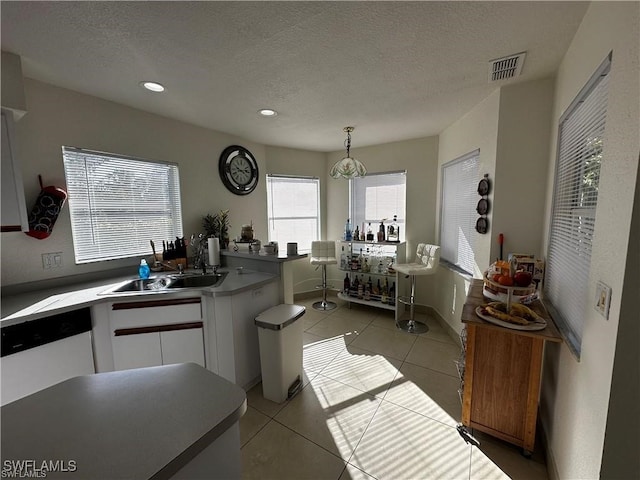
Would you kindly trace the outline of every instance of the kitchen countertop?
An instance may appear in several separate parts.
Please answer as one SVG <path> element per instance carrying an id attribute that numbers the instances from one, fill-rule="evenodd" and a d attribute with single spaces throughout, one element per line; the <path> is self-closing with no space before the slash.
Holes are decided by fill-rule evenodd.
<path id="1" fill-rule="evenodd" d="M 276 255 L 267 254 L 262 252 L 254 253 L 243 251 L 221 250 L 221 255 L 227 257 L 234 257 L 255 260 L 278 263 L 282 263 L 307 258 L 308 254 L 287 255 L 286 252 Z"/>
<path id="2" fill-rule="evenodd" d="M 3 295 L 1 308 L 2 312 L 1 326 L 3 327 L 75 309 L 93 305 L 97 303 L 119 299 L 148 298 L 155 298 L 159 295 L 168 298 L 178 298 L 198 294 L 216 297 L 234 294 L 266 284 L 277 279 L 277 275 L 245 269 L 239 274 L 235 269 L 229 270 L 222 268 L 218 272 L 229 272 L 220 286 L 182 289 L 163 292 L 136 293 L 132 292 L 114 293 L 107 295 L 100 295 L 105 291 L 125 281 L 138 278 L 134 275 L 119 276 L 106 279 L 91 281 L 80 285 L 62 286 L 54 287 L 11 295 Z M 151 277 L 158 277 L 177 274 L 177 272 L 152 273 Z M 188 269 L 187 273 L 197 272 Z"/>
<path id="3" fill-rule="evenodd" d="M 104 373 L 73 378 L 1 407 L 3 469 L 8 460 L 34 460 L 38 467 L 45 461 L 62 461 L 66 467 L 74 460 L 76 470 L 65 473 L 54 471 L 56 478 L 169 478 L 238 421 L 247 409 L 245 392 L 241 388 L 195 364 L 190 363 Z"/>

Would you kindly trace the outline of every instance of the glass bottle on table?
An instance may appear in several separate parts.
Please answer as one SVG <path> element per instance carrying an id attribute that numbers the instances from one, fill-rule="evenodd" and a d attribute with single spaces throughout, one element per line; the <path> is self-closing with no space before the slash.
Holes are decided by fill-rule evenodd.
<path id="1" fill-rule="evenodd" d="M 349 294 L 350 286 L 350 281 L 349 274 L 347 273 L 343 282 L 343 293 L 347 295 Z"/>
<path id="2" fill-rule="evenodd" d="M 373 232 L 370 221 L 368 224 L 366 235 L 366 241 L 371 242 L 375 241 L 374 240 L 374 236 Z"/>

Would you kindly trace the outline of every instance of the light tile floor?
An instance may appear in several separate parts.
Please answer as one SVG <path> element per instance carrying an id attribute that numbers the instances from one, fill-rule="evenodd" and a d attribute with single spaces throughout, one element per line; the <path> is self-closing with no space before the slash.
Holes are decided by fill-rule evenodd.
<path id="1" fill-rule="evenodd" d="M 396 329 L 391 311 L 338 301 L 339 308 L 325 313 L 312 310 L 314 299 L 296 302 L 308 307 L 304 318 L 304 388 L 291 400 L 279 405 L 263 398 L 260 383 L 248 392 L 248 409 L 240 423 L 241 434 L 243 478 L 264 480 L 307 479 L 335 480 L 358 479 L 499 479 L 503 478 L 547 480 L 547 472 L 541 450 L 538 446 L 531 460 L 522 456 L 519 448 L 479 432 L 472 432 L 482 442 L 479 448 L 466 444 L 455 429 L 460 420 L 461 408 L 458 392 L 459 382 L 454 361 L 460 357 L 460 348 L 435 319 L 422 315 L 420 320 L 428 322 L 431 331 L 418 336 L 407 334 Z"/>

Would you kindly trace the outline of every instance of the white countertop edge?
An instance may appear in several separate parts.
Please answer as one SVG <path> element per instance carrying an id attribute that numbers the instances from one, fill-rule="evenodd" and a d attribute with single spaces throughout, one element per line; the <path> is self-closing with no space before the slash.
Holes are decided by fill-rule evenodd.
<path id="1" fill-rule="evenodd" d="M 60 289 L 48 289 L 2 298 L 2 307 L 3 313 L 10 312 L 0 320 L 0 326 L 4 327 L 57 314 L 92 306 L 99 303 L 127 299 L 139 299 L 178 298 L 191 297 L 195 294 L 216 297 L 232 295 L 264 285 L 279 279 L 278 275 L 244 269 L 242 274 L 238 274 L 235 270 L 219 269 L 220 272 L 228 271 L 227 275 L 221 286 L 215 287 L 208 287 L 188 288 L 167 292 L 151 292 L 142 294 L 133 292 L 125 293 L 113 293 L 106 295 L 100 294 L 124 281 L 136 279 L 135 275 L 93 282 L 88 288 L 80 288 L 71 285 L 68 292 L 58 293 Z M 163 276 L 167 274 L 155 274 L 151 276 Z"/>

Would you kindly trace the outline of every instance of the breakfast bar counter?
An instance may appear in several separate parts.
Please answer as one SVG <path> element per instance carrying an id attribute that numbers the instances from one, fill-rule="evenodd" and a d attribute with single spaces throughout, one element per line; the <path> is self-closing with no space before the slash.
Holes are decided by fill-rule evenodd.
<path id="1" fill-rule="evenodd" d="M 239 420 L 246 410 L 246 394 L 241 388 L 195 364 L 189 363 L 128 370 L 75 377 L 1 407 L 3 476 L 16 472 L 15 478 L 23 476 L 44 476 L 48 478 L 137 479 L 192 478 L 240 478 L 240 455 Z"/>
<path id="2" fill-rule="evenodd" d="M 561 342 L 561 337 L 556 327 L 539 300 L 528 306 L 546 321 L 546 328 L 539 330 L 518 330 L 488 323 L 477 316 L 476 308 L 488 302 L 482 294 L 483 280 L 473 280 L 471 284 L 463 310 L 461 319 L 466 325 L 466 346 L 464 372 L 464 387 L 462 413 L 463 424 L 522 447 L 525 455 L 529 455 L 534 447 L 544 341 Z"/>

